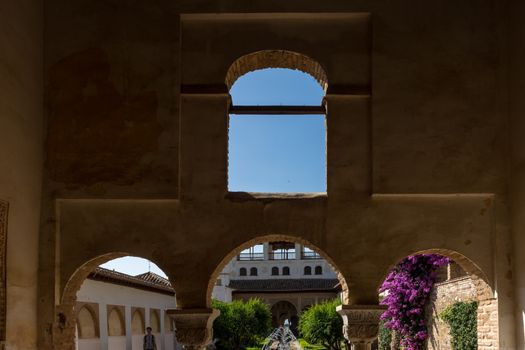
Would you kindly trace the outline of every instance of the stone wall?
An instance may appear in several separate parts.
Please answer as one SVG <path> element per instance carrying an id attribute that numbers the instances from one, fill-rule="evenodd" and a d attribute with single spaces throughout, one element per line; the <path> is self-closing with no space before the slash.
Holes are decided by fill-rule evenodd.
<path id="1" fill-rule="evenodd" d="M 513 348 L 512 310 L 502 306 L 512 303 L 510 247 L 506 210 L 508 135 L 506 102 L 505 59 L 501 60 L 502 12 L 494 0 L 427 2 L 312 0 L 289 2 L 270 0 L 236 1 L 131 1 L 49 0 L 45 7 L 46 160 L 40 245 L 40 349 L 65 349 L 73 343 L 65 338 L 63 329 L 74 324 L 66 317 L 72 308 L 73 282 L 96 260 L 118 252 L 151 259 L 167 273 L 177 290 L 178 306 L 187 310 L 208 308 L 211 290 L 222 267 L 242 245 L 268 235 L 286 236 L 288 240 L 318 247 L 338 268 L 350 304 L 377 305 L 377 289 L 388 270 L 407 255 L 433 250 L 447 256 L 460 255 L 483 282 L 498 288 L 500 317 L 511 320 L 501 331 L 500 348 Z M 229 69 L 236 60 L 251 53 L 277 49 L 300 53 L 318 62 L 327 75 L 327 195 L 236 196 L 228 191 L 228 110 L 230 102 L 225 81 Z M 245 69 L 258 68 L 281 56 L 272 54 Z M 294 68 L 308 68 L 295 61 Z"/>
<path id="2" fill-rule="evenodd" d="M 1 279 L 3 286 L 0 296 L 7 307 L 0 306 L 0 324 L 0 347 L 12 350 L 37 350 L 37 295 L 38 273 L 38 246 L 43 154 L 42 140 L 43 136 L 43 100 L 43 4 L 41 0 L 21 0 L 19 1 L 2 1 L 0 8 L 0 227 L 2 250 L 0 268 L 6 270 Z M 10 208 L 7 213 L 7 202 Z"/>
<path id="3" fill-rule="evenodd" d="M 444 309 L 456 302 L 477 300 L 478 293 L 478 289 L 472 278 L 460 272 L 453 263 L 453 267 L 448 269 L 448 276 L 459 276 L 442 282 L 436 283 L 431 295 L 431 302 L 427 310 L 427 314 L 429 318 L 428 325 L 430 333 L 428 344 L 428 350 L 454 350 L 451 346 L 451 340 L 449 326 L 438 317 Z M 478 301 L 477 328 L 478 332 L 478 349 L 497 349 L 498 330 L 497 303 L 496 299 L 486 299 Z"/>

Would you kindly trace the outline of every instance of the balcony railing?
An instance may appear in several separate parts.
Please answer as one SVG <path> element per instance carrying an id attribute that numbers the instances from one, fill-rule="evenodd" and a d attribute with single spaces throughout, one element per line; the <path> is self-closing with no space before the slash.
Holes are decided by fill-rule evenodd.
<path id="1" fill-rule="evenodd" d="M 272 260 L 294 260 L 296 257 L 296 255 L 294 251 L 272 251 L 274 252 L 269 252 L 269 259 Z"/>
<path id="2" fill-rule="evenodd" d="M 306 260 L 310 260 L 321 259 L 323 258 L 317 253 L 312 251 L 310 252 L 302 252 L 302 259 Z"/>
<path id="3" fill-rule="evenodd" d="M 264 260 L 264 253 L 240 253 L 237 258 L 238 261 L 247 261 Z"/>

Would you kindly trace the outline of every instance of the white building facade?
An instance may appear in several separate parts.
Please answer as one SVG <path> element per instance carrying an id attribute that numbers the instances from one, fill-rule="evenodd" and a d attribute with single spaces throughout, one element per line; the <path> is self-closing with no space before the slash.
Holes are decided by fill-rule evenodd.
<path id="1" fill-rule="evenodd" d="M 336 272 L 332 266 L 316 252 L 297 243 L 283 242 L 269 242 L 246 249 L 230 261 L 220 274 L 213 291 L 213 299 L 229 302 L 233 300 L 247 300 L 251 298 L 259 298 L 269 305 L 272 312 L 274 326 L 280 325 L 287 319 L 296 325 L 301 312 L 313 305 L 321 302 L 339 297 L 341 289 Z"/>
<path id="2" fill-rule="evenodd" d="M 136 276 L 132 276 L 104 269 L 98 268 L 85 280 L 77 294 L 76 312 L 77 316 L 77 350 L 142 350 L 146 327 L 151 327 L 156 340 L 158 350 L 176 350 L 173 327 L 165 311 L 176 308 L 175 293 L 168 280 L 151 272 Z"/>

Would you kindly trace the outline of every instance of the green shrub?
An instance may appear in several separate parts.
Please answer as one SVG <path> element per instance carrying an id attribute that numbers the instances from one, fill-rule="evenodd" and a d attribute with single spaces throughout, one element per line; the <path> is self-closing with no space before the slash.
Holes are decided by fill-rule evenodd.
<path id="1" fill-rule="evenodd" d="M 220 316 L 215 320 L 213 328 L 214 332 L 214 338 L 218 339 L 216 345 L 218 349 L 230 350 L 245 349 L 249 347 L 257 347 L 262 340 L 271 332 L 271 313 L 268 306 L 259 299 L 251 299 L 247 302 L 239 301 L 234 301 L 230 303 L 221 302 L 216 300 L 213 301 L 212 306 L 221 312 Z"/>
<path id="2" fill-rule="evenodd" d="M 473 350 L 477 349 L 477 308 L 478 304 L 475 300 L 471 302 L 458 302 L 449 306 L 440 314 L 440 318 L 444 320 L 450 327 L 450 332 L 452 339 L 452 346 L 454 350 Z"/>
<path id="3" fill-rule="evenodd" d="M 341 303 L 337 298 L 336 300 L 330 301 L 312 306 L 301 315 L 299 322 L 299 330 L 301 335 L 308 343 L 321 345 L 328 349 L 341 350 L 341 345 L 344 341 L 344 337 L 342 332 L 343 322 L 341 316 L 337 313 L 336 308 Z"/>

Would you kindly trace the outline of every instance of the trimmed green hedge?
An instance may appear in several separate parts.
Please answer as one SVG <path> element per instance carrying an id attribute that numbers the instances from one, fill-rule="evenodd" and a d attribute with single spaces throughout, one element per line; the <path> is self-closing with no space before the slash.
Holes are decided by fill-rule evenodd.
<path id="1" fill-rule="evenodd" d="M 444 320 L 450 327 L 450 332 L 452 339 L 452 346 L 454 350 L 477 350 L 477 309 L 478 305 L 477 301 L 472 301 L 470 302 L 458 302 L 449 306 L 440 314 L 440 318 Z"/>

